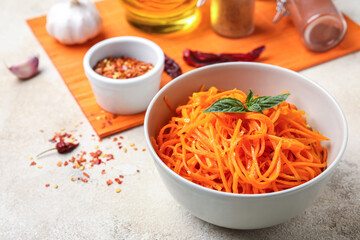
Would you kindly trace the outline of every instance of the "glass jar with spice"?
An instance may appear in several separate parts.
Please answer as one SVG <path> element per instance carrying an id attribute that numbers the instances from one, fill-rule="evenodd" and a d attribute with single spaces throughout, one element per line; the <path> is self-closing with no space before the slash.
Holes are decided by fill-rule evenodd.
<path id="1" fill-rule="evenodd" d="M 291 19 L 298 31 L 301 40 L 305 47 L 310 50 L 316 52 L 321 52 L 329 50 L 338 45 L 344 38 L 347 28 L 346 22 L 342 15 L 337 9 L 331 0 L 277 0 L 277 14 L 274 19 L 275 23 L 283 16 L 290 15 Z"/>
<path id="2" fill-rule="evenodd" d="M 253 32 L 254 28 L 254 23 L 253 19 L 254 13 L 254 8 L 255 0 L 211 0 L 211 22 L 213 30 L 218 34 L 225 37 L 236 38 L 244 37 L 249 35 Z"/>

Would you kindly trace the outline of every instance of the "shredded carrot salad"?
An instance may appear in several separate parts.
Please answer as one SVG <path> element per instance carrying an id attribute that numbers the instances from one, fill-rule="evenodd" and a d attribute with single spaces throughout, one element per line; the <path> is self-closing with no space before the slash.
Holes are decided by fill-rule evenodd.
<path id="1" fill-rule="evenodd" d="M 212 87 L 207 91 L 200 91 L 193 94 L 188 103 L 176 108 L 176 114 L 166 125 L 162 127 L 156 139 L 152 138 L 152 143 L 158 155 L 166 165 L 176 173 L 190 181 L 208 188 L 231 193 L 253 194 L 274 192 L 295 187 L 312 179 L 321 173 L 326 168 L 327 150 L 320 145 L 320 141 L 329 139 L 321 135 L 307 124 L 304 111 L 299 110 L 292 104 L 284 102 L 272 108 L 263 110 L 263 114 L 257 112 L 235 113 L 202 113 L 216 101 L 225 97 L 235 98 L 244 103 L 247 95 L 238 89 L 226 91 Z"/>

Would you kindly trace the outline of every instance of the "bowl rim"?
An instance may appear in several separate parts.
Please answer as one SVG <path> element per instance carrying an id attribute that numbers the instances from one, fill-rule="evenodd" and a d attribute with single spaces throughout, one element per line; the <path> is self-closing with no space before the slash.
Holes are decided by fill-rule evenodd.
<path id="1" fill-rule="evenodd" d="M 275 197 L 287 194 L 291 194 L 305 189 L 322 180 L 329 174 L 333 172 L 338 164 L 342 156 L 345 151 L 348 139 L 348 125 L 344 114 L 340 106 L 332 95 L 317 83 L 311 80 L 307 77 L 297 72 L 281 67 L 269 64 L 249 62 L 232 62 L 228 63 L 220 63 L 195 69 L 183 74 L 166 84 L 153 98 L 148 106 L 144 121 L 144 129 L 146 142 L 153 158 L 158 164 L 162 168 L 169 174 L 178 181 L 194 189 L 205 192 L 209 194 L 213 194 L 225 197 L 242 198 L 264 198 Z M 211 68 L 221 68 L 225 66 L 238 66 L 236 65 L 251 66 L 255 66 L 274 69 L 297 75 L 305 81 L 317 88 L 324 93 L 335 106 L 340 114 L 344 131 L 344 137 L 341 142 L 341 147 L 334 159 L 333 163 L 317 176 L 309 181 L 295 187 L 277 192 L 253 194 L 231 193 L 219 191 L 202 186 L 192 182 L 182 177 L 167 167 L 163 161 L 159 157 L 155 151 L 151 143 L 149 134 L 147 130 L 148 126 L 149 116 L 152 108 L 156 101 L 162 93 L 166 91 L 169 87 L 187 77 L 187 76 L 197 72 L 205 71 Z"/>
<path id="2" fill-rule="evenodd" d="M 155 75 L 160 71 L 162 71 L 164 64 L 165 58 L 164 53 L 160 47 L 155 43 L 147 39 L 139 37 L 133 36 L 120 36 L 106 39 L 99 42 L 95 44 L 88 50 L 84 56 L 83 61 L 83 66 L 86 73 L 93 79 L 100 82 L 108 84 L 119 85 L 124 85 L 135 84 L 143 81 Z M 94 53 L 100 50 L 108 45 L 113 43 L 120 44 L 126 44 L 132 42 L 145 45 L 153 49 L 160 60 L 154 65 L 154 68 L 142 75 L 137 77 L 125 79 L 112 79 L 101 75 L 95 72 L 90 64 L 90 60 Z"/>

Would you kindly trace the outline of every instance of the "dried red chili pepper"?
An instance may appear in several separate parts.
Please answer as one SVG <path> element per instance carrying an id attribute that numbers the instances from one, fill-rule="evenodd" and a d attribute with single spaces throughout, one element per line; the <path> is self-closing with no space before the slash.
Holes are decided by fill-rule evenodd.
<path id="1" fill-rule="evenodd" d="M 226 62 L 241 61 L 253 61 L 257 59 L 262 53 L 265 49 L 265 46 L 261 46 L 247 53 L 217 53 L 219 54 L 208 53 L 197 51 L 193 51 L 189 49 L 185 49 L 183 53 L 183 58 L 186 63 L 191 66 L 196 67 L 200 67 L 213 64 Z"/>
<path id="2" fill-rule="evenodd" d="M 79 144 L 80 143 L 75 143 L 65 142 L 61 139 L 56 145 L 56 150 L 57 148 L 58 153 L 62 154 L 70 152 L 76 148 Z"/>
<path id="3" fill-rule="evenodd" d="M 164 70 L 167 74 L 173 78 L 175 78 L 181 75 L 182 73 L 181 67 L 172 59 L 166 55 L 165 56 L 165 61 Z"/>
<path id="4" fill-rule="evenodd" d="M 67 133 L 62 134 L 56 133 L 55 132 L 55 136 L 51 139 L 48 141 L 55 143 L 53 142 L 57 142 L 55 148 L 52 148 L 42 152 L 37 155 L 36 157 L 39 157 L 45 153 L 53 150 L 57 150 L 58 153 L 63 154 L 73 151 L 79 144 L 80 143 L 65 142 L 64 140 L 65 136 L 67 138 L 71 138 L 72 135 Z M 59 138 L 59 142 L 58 143 L 56 139 Z"/>

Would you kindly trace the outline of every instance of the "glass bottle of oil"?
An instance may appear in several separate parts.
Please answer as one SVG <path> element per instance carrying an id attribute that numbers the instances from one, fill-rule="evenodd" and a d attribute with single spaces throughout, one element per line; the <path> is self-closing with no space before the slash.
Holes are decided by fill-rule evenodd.
<path id="1" fill-rule="evenodd" d="M 199 12 L 196 6 L 197 0 L 120 0 L 126 10 L 126 16 L 129 23 L 138 28 L 146 32 L 155 33 L 168 33 L 186 29 L 191 27 L 196 21 L 199 16 Z"/>

